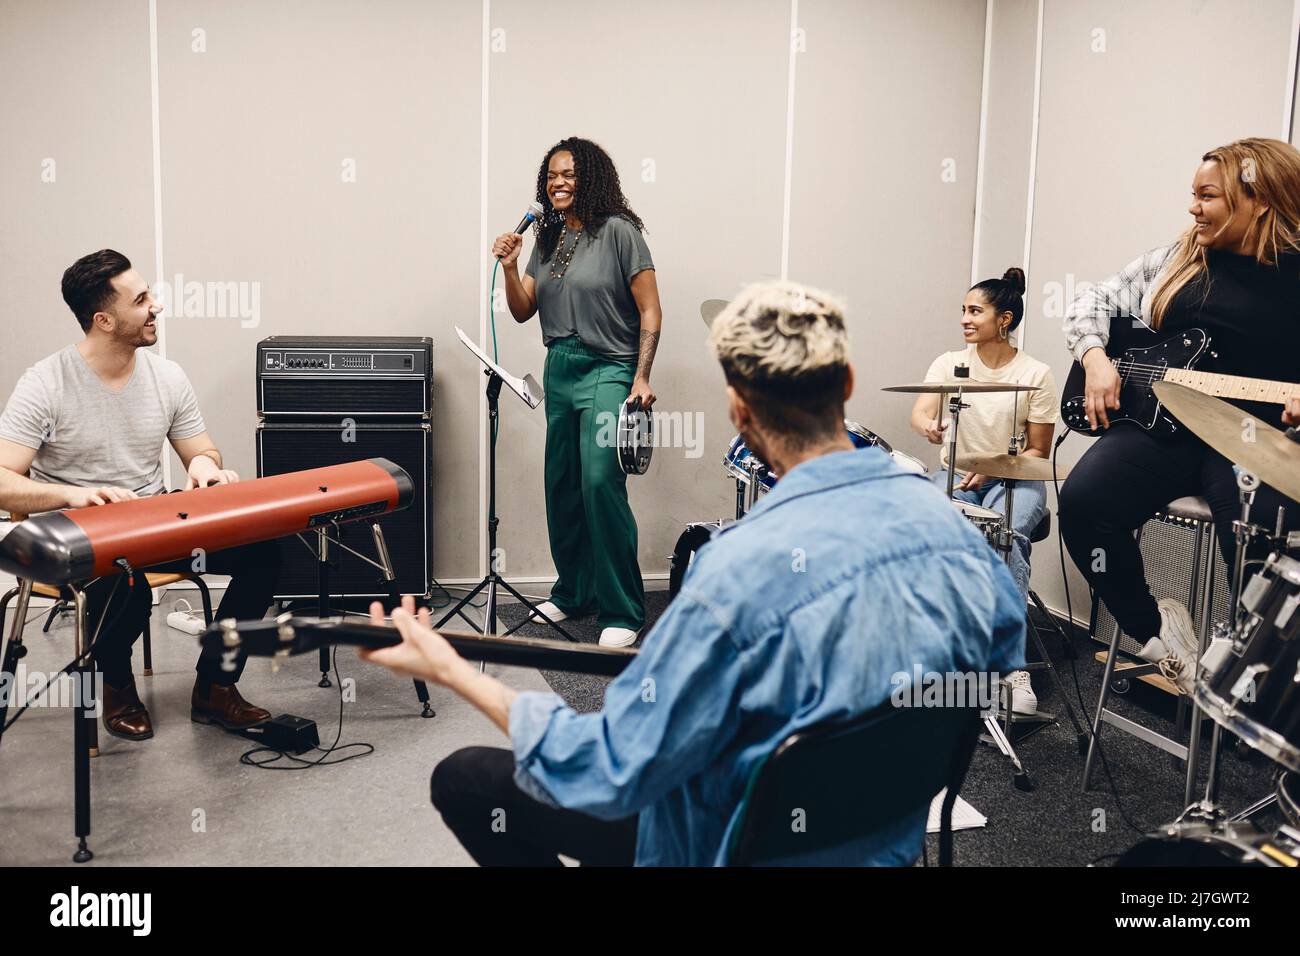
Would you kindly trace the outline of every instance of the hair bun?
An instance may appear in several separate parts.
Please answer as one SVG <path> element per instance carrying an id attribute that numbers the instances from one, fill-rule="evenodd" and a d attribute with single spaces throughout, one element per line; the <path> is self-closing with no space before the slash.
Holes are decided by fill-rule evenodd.
<path id="1" fill-rule="evenodd" d="M 1026 290 L 1026 279 L 1024 271 L 1017 267 L 1011 267 L 1006 270 L 1001 280 L 1011 285 L 1017 293 L 1023 295 Z"/>

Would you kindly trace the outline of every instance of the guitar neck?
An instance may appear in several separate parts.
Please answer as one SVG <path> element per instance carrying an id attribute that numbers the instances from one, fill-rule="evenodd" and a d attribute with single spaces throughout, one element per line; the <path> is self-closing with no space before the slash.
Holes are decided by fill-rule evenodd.
<path id="1" fill-rule="evenodd" d="M 1163 379 L 1215 397 L 1281 404 L 1286 404 L 1291 398 L 1300 397 L 1300 384 L 1175 368 L 1165 370 Z"/>

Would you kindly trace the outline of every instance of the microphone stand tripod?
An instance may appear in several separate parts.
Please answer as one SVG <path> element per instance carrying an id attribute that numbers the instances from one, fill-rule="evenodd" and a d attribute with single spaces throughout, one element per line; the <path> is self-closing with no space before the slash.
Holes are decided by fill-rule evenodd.
<path id="1" fill-rule="evenodd" d="M 453 617 L 458 615 L 477 631 L 480 627 L 464 613 L 464 609 L 480 592 L 487 591 L 481 632 L 486 636 L 507 636 L 529 622 L 544 623 L 571 643 L 577 641 L 557 623 L 540 612 L 537 606 L 507 582 L 497 570 L 497 538 L 499 519 L 496 513 L 496 436 L 499 413 L 498 404 L 504 378 L 492 368 L 485 368 L 484 373 L 488 378 L 486 394 L 488 404 L 489 480 L 489 502 L 487 528 L 490 561 L 489 570 L 482 580 L 437 622 L 435 629 L 441 627 Z M 523 620 L 502 635 L 496 635 L 498 589 L 506 591 L 528 610 Z"/>

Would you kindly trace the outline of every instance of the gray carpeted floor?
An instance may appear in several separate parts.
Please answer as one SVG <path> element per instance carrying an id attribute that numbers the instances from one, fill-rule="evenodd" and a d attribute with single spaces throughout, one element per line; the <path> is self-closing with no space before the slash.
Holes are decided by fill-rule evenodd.
<path id="1" fill-rule="evenodd" d="M 337 659 L 349 691 L 342 741 L 369 741 L 377 752 L 339 765 L 296 772 L 261 770 L 238 763 L 251 742 L 187 720 L 195 650 L 192 637 L 156 625 L 154 677 L 137 679 L 158 731 L 154 739 L 136 744 L 101 736 L 102 755 L 92 762 L 95 865 L 374 865 L 464 865 L 471 862 L 428 804 L 428 773 L 440 758 L 464 745 L 506 745 L 506 739 L 468 704 L 435 688 L 436 720 L 420 720 L 412 685 L 341 651 Z M 1079 790 L 1083 759 L 1076 750 L 1074 732 L 1064 720 L 1024 741 L 1018 751 L 1039 788 L 1031 794 L 1014 789 L 1009 765 L 991 746 L 978 748 L 963 795 L 989 819 L 988 827 L 956 836 L 958 865 L 1080 865 L 1131 846 L 1138 835 L 1124 823 L 1100 773 L 1091 794 Z M 65 864 L 72 853 L 71 718 L 67 708 L 36 708 L 15 725 L 0 748 L 0 864 Z M 1182 773 L 1170 758 L 1108 727 L 1104 747 L 1126 811 L 1144 830 L 1171 819 L 1182 809 Z M 333 740 L 339 712 L 338 688 L 318 689 L 314 654 L 290 659 L 277 673 L 266 660 L 251 661 L 240 687 L 249 699 L 277 712 L 314 718 L 326 743 Z M 599 708 L 607 681 L 587 676 L 492 667 L 488 669 L 519 689 L 553 689 L 579 710 Z M 1271 790 L 1271 766 L 1227 756 L 1221 794 L 1226 805 L 1237 810 Z M 46 637 L 35 622 L 27 629 L 27 671 L 54 671 L 71 657 L 72 633 L 65 621 Z M 1173 699 L 1139 684 L 1112 706 L 1135 719 L 1169 730 Z M 1092 647 L 1080 644 L 1079 673 L 1088 707 L 1095 701 L 1100 669 L 1091 659 Z M 577 638 L 594 642 L 599 635 L 594 619 L 565 624 Z M 1060 709 L 1043 674 L 1033 677 L 1043 709 Z M 646 598 L 651 622 L 663 611 L 668 595 L 651 591 Z M 505 624 L 519 620 L 520 609 L 506 604 L 500 612 Z M 522 633 L 546 637 L 545 629 L 530 624 Z M 1068 668 L 1061 669 L 1068 688 L 1073 689 Z M 1047 644 L 1058 655 L 1059 643 L 1053 636 Z"/>
<path id="2" fill-rule="evenodd" d="M 1103 751 L 1119 794 L 1119 802 L 1112 796 L 1104 768 L 1098 763 L 1090 792 L 1080 789 L 1084 759 L 1078 752 L 1075 734 L 1046 672 L 1034 672 L 1033 683 L 1042 710 L 1057 714 L 1060 720 L 1023 740 L 1016 750 L 1037 788 L 1028 794 L 1013 787 L 1011 764 L 993 746 L 979 745 L 961 795 L 989 819 L 986 828 L 960 832 L 955 836 L 955 860 L 958 865 L 1085 865 L 1097 859 L 1105 866 L 1140 837 L 1124 820 L 1119 808 L 1144 832 L 1172 819 L 1183 810 L 1184 770 L 1173 758 L 1109 726 L 1102 726 Z M 1100 685 L 1101 667 L 1091 656 L 1100 647 L 1080 635 L 1075 638 L 1079 684 L 1086 710 L 1079 709 L 1072 672 L 1055 632 L 1044 631 L 1044 640 L 1084 728 L 1090 724 Z M 1223 757 L 1220 803 L 1236 812 L 1273 790 L 1273 765 L 1254 754 L 1245 761 L 1232 752 Z M 1111 695 L 1109 708 L 1168 735 L 1174 733 L 1175 698 L 1137 680 L 1125 696 Z M 607 680 L 590 676 L 548 672 L 545 679 L 575 710 L 599 710 Z M 574 637 L 595 643 L 600 633 L 594 618 L 564 623 Z M 647 593 L 648 621 L 652 624 L 667 605 L 666 592 Z M 519 608 L 503 607 L 502 620 L 512 625 L 523 618 Z M 1272 809 L 1257 817 L 1261 825 L 1272 825 L 1281 820 Z M 544 637 L 544 627 L 526 624 L 520 635 Z M 1205 723 L 1206 754 L 1211 724 Z"/>

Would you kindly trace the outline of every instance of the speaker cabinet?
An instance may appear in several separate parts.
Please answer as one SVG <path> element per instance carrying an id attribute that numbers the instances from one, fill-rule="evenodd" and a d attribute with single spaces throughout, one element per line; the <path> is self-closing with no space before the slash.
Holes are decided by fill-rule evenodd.
<path id="1" fill-rule="evenodd" d="M 375 457 L 387 457 L 409 473 L 416 491 L 410 508 L 379 519 L 401 593 L 426 597 L 430 594 L 433 516 L 430 498 L 431 454 L 430 426 L 427 422 L 361 423 L 313 423 L 276 421 L 259 424 L 257 434 L 258 476 L 267 476 Z M 293 536 L 281 540 L 282 570 L 277 600 L 315 599 L 318 593 L 314 538 Z M 389 593 L 379 570 L 342 549 L 332 548 L 329 587 L 331 594 L 352 598 L 383 597 Z M 377 557 L 369 522 L 342 525 L 339 530 L 342 543 L 375 561 Z"/>
<path id="2" fill-rule="evenodd" d="M 1199 522 L 1162 513 L 1143 524 L 1139 543 L 1148 585 L 1155 600 L 1172 597 L 1186 605 L 1198 630 L 1201 623 L 1197 605 L 1200 593 L 1199 580 L 1193 581 L 1194 570 L 1198 579 L 1204 571 L 1196 554 Z M 1211 624 L 1228 617 L 1230 576 L 1216 543 L 1212 541 L 1212 572 L 1214 576 L 1209 615 Z M 1116 622 L 1102 601 L 1096 600 L 1093 612 L 1093 637 L 1098 643 L 1108 646 Z M 1148 635 L 1140 641 L 1123 632 L 1119 645 L 1120 651 L 1135 656 Z M 1206 530 L 1213 540 L 1213 524 L 1207 523 Z"/>

